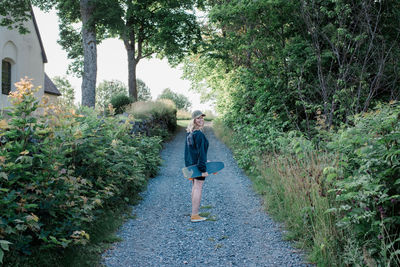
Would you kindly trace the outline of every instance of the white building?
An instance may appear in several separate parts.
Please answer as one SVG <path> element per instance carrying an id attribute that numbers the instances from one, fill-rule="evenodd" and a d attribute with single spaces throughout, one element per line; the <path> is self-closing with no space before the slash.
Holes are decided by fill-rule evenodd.
<path id="1" fill-rule="evenodd" d="M 44 95 L 48 95 L 50 99 L 55 98 L 60 95 L 60 93 L 53 83 L 45 73 L 45 68 L 44 64 L 47 63 L 47 58 L 33 11 L 31 11 L 32 19 L 26 22 L 25 26 L 30 32 L 26 34 L 20 34 L 17 29 L 10 30 L 5 27 L 0 27 L 0 50 L 1 68 L 0 79 L 1 81 L 0 110 L 6 109 L 10 104 L 8 97 L 8 94 L 15 89 L 14 83 L 18 81 L 26 76 L 31 79 L 35 87 L 41 86 L 41 89 L 36 94 L 39 99 Z"/>

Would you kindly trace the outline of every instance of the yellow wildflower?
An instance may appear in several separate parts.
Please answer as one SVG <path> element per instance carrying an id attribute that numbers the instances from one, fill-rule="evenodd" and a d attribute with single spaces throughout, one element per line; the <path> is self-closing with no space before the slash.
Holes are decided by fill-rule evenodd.
<path id="1" fill-rule="evenodd" d="M 82 132 L 79 130 L 77 130 L 73 135 L 75 138 L 76 139 L 82 138 L 83 136 Z"/>
<path id="2" fill-rule="evenodd" d="M 6 120 L 5 121 L 4 119 L 0 121 L 0 129 L 8 129 L 9 127 L 9 126 Z"/>
<path id="3" fill-rule="evenodd" d="M 115 109 L 114 109 L 112 104 L 108 104 L 108 108 L 110 115 L 114 115 L 115 113 Z"/>
<path id="4" fill-rule="evenodd" d="M 114 139 L 113 139 L 111 143 L 111 145 L 114 149 L 115 148 L 118 146 L 118 140 Z"/>
<path id="5" fill-rule="evenodd" d="M 39 217 L 36 215 L 32 213 L 30 214 L 32 215 L 29 215 L 26 217 L 27 221 L 31 221 L 32 220 L 36 222 L 40 221 L 39 220 Z"/>
<path id="6" fill-rule="evenodd" d="M 27 150 L 25 150 L 21 152 L 20 155 L 25 155 L 29 154 L 29 151 Z"/>
<path id="7" fill-rule="evenodd" d="M 9 94 L 10 100 L 13 104 L 17 104 L 22 103 L 26 96 L 29 96 L 35 94 L 33 93 L 37 91 L 41 88 L 39 87 L 35 88 L 37 89 L 31 89 L 33 88 L 32 79 L 29 79 L 26 77 L 15 83 L 16 88 L 17 89 Z"/>

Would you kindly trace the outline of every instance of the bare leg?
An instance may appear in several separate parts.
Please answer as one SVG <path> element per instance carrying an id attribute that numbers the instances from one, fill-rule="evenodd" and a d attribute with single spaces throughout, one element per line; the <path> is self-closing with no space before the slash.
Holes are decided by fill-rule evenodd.
<path id="1" fill-rule="evenodd" d="M 192 215 L 198 214 L 200 205 L 202 192 L 202 187 L 204 182 L 205 181 L 201 180 L 194 179 L 192 189 L 192 195 L 191 193 L 192 199 Z"/>

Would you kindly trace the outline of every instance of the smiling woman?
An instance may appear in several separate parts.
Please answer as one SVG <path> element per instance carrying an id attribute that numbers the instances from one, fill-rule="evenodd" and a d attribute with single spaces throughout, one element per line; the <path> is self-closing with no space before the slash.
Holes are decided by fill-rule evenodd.
<path id="1" fill-rule="evenodd" d="M 187 167 L 192 165 L 196 165 L 201 172 L 201 176 L 192 179 L 192 191 L 191 195 L 192 199 L 192 209 L 191 222 L 198 222 L 206 220 L 206 218 L 199 216 L 199 210 L 201 199 L 203 183 L 208 174 L 206 169 L 207 155 L 209 143 L 202 130 L 204 126 L 204 120 L 205 114 L 199 110 L 197 110 L 192 113 L 192 119 L 189 124 L 187 128 L 184 157 L 185 159 L 185 166 Z"/>

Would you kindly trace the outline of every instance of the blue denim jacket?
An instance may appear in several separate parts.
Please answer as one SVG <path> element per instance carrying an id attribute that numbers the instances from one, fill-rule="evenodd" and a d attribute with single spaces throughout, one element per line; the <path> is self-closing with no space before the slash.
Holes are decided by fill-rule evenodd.
<path id="1" fill-rule="evenodd" d="M 209 143 L 207 139 L 201 130 L 196 130 L 191 133 L 186 133 L 185 148 L 185 166 L 197 165 L 198 169 L 202 172 L 206 172 L 207 153 L 208 149 Z"/>

